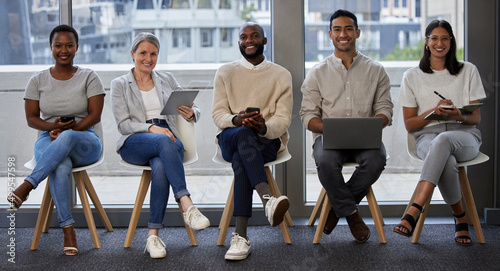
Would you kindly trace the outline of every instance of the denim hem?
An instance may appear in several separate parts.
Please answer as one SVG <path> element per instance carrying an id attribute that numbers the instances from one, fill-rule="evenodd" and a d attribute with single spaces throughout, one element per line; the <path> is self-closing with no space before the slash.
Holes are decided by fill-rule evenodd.
<path id="1" fill-rule="evenodd" d="M 73 218 L 71 218 L 67 220 L 59 223 L 61 228 L 66 226 L 74 224 L 75 222 Z"/>
<path id="2" fill-rule="evenodd" d="M 191 195 L 187 189 L 183 189 L 185 190 L 182 190 L 174 194 L 175 201 L 178 202 L 180 201 L 180 197 L 181 198 L 184 196 L 189 196 Z"/>
<path id="3" fill-rule="evenodd" d="M 33 187 L 32 189 L 36 189 L 38 185 L 38 183 L 36 183 L 31 177 L 27 177 L 26 176 L 25 181 L 27 181 L 31 183 Z"/>
<path id="4" fill-rule="evenodd" d="M 148 228 L 151 229 L 161 229 L 165 226 L 161 223 L 153 223 L 149 222 L 148 224 Z"/>

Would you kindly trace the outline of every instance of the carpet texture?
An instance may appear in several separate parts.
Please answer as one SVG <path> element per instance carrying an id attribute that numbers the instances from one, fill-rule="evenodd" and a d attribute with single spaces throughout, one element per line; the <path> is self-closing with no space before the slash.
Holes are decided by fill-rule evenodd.
<path id="1" fill-rule="evenodd" d="M 252 247 L 252 252 L 247 260 L 234 262 L 224 261 L 224 256 L 229 246 L 231 232 L 234 228 L 230 227 L 224 246 L 216 246 L 219 231 L 217 227 L 211 227 L 196 233 L 199 247 L 191 247 L 185 228 L 171 227 L 161 230 L 159 235 L 166 244 L 167 256 L 163 259 L 151 259 L 148 254 L 143 253 L 148 230 L 144 228 L 137 228 L 131 248 L 123 248 L 127 228 L 116 228 L 114 232 L 106 232 L 103 228 L 97 229 L 102 248 L 94 249 L 88 228 L 76 228 L 80 253 L 76 256 L 66 256 L 62 254 L 63 240 L 62 230 L 52 227 L 48 234 L 43 234 L 37 251 L 29 251 L 34 228 L 20 228 L 15 230 L 15 235 L 9 235 L 7 227 L 0 229 L 3 233 L 0 237 L 0 270 L 183 270 L 455 270 L 500 270 L 500 226 L 482 226 L 487 244 L 478 244 L 473 229 L 471 235 L 474 244 L 470 247 L 463 247 L 455 244 L 453 239 L 454 225 L 425 224 L 419 244 L 412 244 L 409 239 L 392 232 L 393 225 L 383 226 L 389 243 L 380 244 L 374 225 L 369 225 L 372 234 L 367 243 L 359 244 L 354 241 L 347 225 L 340 225 L 329 235 L 323 235 L 321 244 L 314 245 L 312 242 L 316 227 L 296 226 L 289 228 L 293 245 L 284 244 L 279 227 L 259 226 L 249 227 L 248 232 Z M 15 237 L 15 264 L 9 261 L 12 257 L 10 242 L 10 237 Z"/>

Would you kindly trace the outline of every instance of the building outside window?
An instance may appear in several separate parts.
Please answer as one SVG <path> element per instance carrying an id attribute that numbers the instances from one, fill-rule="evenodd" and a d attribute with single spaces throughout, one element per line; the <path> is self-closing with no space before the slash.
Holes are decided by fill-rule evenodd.
<path id="1" fill-rule="evenodd" d="M 232 175 L 231 169 L 214 164 L 211 160 L 215 150 L 214 140 L 216 129 L 211 120 L 213 73 L 205 77 L 198 72 L 204 69 L 200 63 L 211 64 L 212 73 L 220 64 L 241 58 L 237 42 L 237 33 L 245 18 L 256 21 L 262 25 L 268 37 L 268 44 L 265 49 L 266 58 L 272 61 L 271 1 L 230 0 L 220 1 L 218 6 L 212 6 L 216 1 L 164 0 L 115 0 L 103 1 L 80 0 L 73 2 L 73 25 L 80 34 L 80 48 L 74 64 L 109 70 L 115 77 L 125 73 L 131 68 L 130 47 L 134 35 L 140 31 L 148 31 L 158 36 L 161 42 L 160 57 L 157 69 L 173 71 L 183 87 L 202 89 L 196 101 L 202 108 L 202 119 L 197 125 L 198 150 L 200 158 L 198 162 L 186 168 L 191 193 L 201 197 L 193 200 L 206 203 L 223 204 L 226 196 L 207 196 L 219 191 L 228 191 Z M 367 0 L 339 1 L 305 0 L 305 70 L 333 53 L 333 47 L 328 35 L 329 15 L 335 10 L 341 8 L 349 9 L 358 16 L 361 36 L 357 43 L 360 52 L 379 61 L 389 70 L 399 75 L 410 66 L 404 61 L 416 61 L 421 57 L 423 34 L 426 25 L 432 19 L 446 19 L 452 24 L 457 40 L 459 57 L 463 59 L 464 30 L 463 11 L 463 2 L 450 0 L 438 1 L 403 0 L 401 9 L 406 13 L 396 14 L 390 12 L 391 1 L 373 1 Z M 34 72 L 49 66 L 38 67 L 29 65 L 53 65 L 48 40 L 49 33 L 59 22 L 59 0 L 4 1 L 0 13 L 4 27 L 0 28 L 0 74 L 13 71 L 12 65 L 26 65 Z M 3 119 L 8 119 L 10 115 L 15 115 L 20 134 L 14 137 L 1 133 L 3 140 L 2 150 L 19 153 L 19 170 L 24 173 L 22 163 L 31 159 L 36 132 L 25 125 L 22 97 L 26 82 L 19 83 L 4 81 L 0 87 L 0 113 Z M 119 163 L 119 157 L 114 150 L 114 144 L 118 136 L 107 96 L 102 122 L 107 132 L 105 145 L 106 155 L 105 163 L 91 172 L 104 186 L 109 178 L 120 177 L 120 181 L 138 184 L 138 172 L 127 171 Z M 391 156 L 383 176 L 411 176 L 411 192 L 415 184 L 414 175 L 420 167 L 409 161 L 400 134 L 406 134 L 395 104 L 395 121 L 392 126 L 384 130 L 384 142 Z M 319 190 L 315 167 L 310 154 L 312 143 L 310 133 L 306 141 L 307 189 L 307 202 L 315 201 Z M 134 196 L 129 195 L 136 187 L 117 191 L 103 186 L 104 195 L 123 194 L 128 196 L 115 199 L 101 195 L 104 204 L 133 204 Z M 388 186 L 389 181 L 378 181 L 376 189 L 377 198 L 389 201 L 408 200 L 409 196 L 391 191 Z M 395 102 L 399 91 L 400 77 L 394 76 L 391 80 L 393 98 Z M 43 189 L 38 189 L 26 204 L 37 204 L 37 193 L 43 194 Z M 24 141 L 28 145 L 14 150 L 10 143 Z M 0 204 L 7 204 L 4 196 Z M 199 5 L 192 7 L 193 2 Z"/>

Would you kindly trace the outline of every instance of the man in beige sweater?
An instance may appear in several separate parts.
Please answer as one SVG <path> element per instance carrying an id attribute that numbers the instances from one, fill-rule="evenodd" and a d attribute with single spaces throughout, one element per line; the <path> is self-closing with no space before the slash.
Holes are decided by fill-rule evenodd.
<path id="1" fill-rule="evenodd" d="M 292 81 L 291 74 L 281 66 L 267 61 L 263 53 L 267 40 L 260 25 L 253 23 L 246 23 L 239 30 L 239 48 L 243 57 L 239 60 L 224 65 L 219 68 L 215 77 L 212 117 L 218 129 L 217 140 L 225 160 L 231 162 L 235 177 L 234 190 L 234 215 L 236 219 L 236 225 L 231 242 L 231 246 L 225 256 L 226 260 L 241 260 L 246 259 L 252 249 L 247 234 L 248 219 L 252 214 L 252 202 L 253 188 L 257 191 L 262 200 L 267 218 L 272 226 L 280 225 L 289 206 L 289 201 L 286 196 L 274 197 L 270 195 L 267 179 L 264 169 L 264 164 L 275 160 L 278 152 L 285 149 L 288 139 L 288 134 L 287 130 L 291 122 L 292 98 Z"/>

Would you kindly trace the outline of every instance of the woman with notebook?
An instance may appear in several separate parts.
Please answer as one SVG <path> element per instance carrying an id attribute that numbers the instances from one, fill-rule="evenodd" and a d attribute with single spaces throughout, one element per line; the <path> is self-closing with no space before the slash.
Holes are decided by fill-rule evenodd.
<path id="1" fill-rule="evenodd" d="M 185 176 L 183 164 L 184 149 L 177 128 L 175 115 L 161 115 L 161 111 L 172 92 L 181 88 L 171 73 L 154 71 L 158 57 L 160 45 L 157 37 L 150 33 L 139 33 L 132 42 L 131 55 L 135 65 L 128 74 L 118 77 L 111 82 L 111 101 L 113 113 L 117 122 L 119 131 L 122 135 L 117 142 L 117 151 L 127 163 L 138 165 L 150 165 L 152 173 L 151 185 L 149 231 L 146 248 L 152 258 L 162 258 L 166 256 L 165 245 L 158 235 L 159 228 L 163 228 L 163 220 L 171 185 L 176 201 L 181 204 L 184 215 L 184 220 L 193 230 L 200 230 L 209 226 L 210 222 L 193 204 L 186 186 Z M 191 106 L 182 105 L 176 109 L 186 121 L 197 121 L 200 117 L 200 110 L 195 104 Z"/>
<path id="2" fill-rule="evenodd" d="M 424 160 L 416 197 L 411 207 L 398 225 L 394 228 L 395 232 L 408 237 L 412 236 L 416 224 L 423 210 L 422 206 L 430 197 L 434 188 L 438 186 L 445 201 L 451 207 L 455 220 L 455 242 L 459 245 L 471 245 L 464 208 L 461 203 L 461 194 L 459 182 L 457 162 L 472 160 L 477 156 L 482 141 L 480 132 L 476 127 L 481 121 L 480 108 L 469 114 L 462 114 L 459 108 L 469 104 L 475 104 L 486 97 L 485 93 L 478 71 L 473 64 L 466 62 L 459 62 L 456 57 L 456 42 L 450 24 L 443 20 L 434 20 L 427 26 L 425 34 L 425 47 L 423 56 L 418 67 L 413 68 L 405 72 L 401 85 L 401 92 L 398 100 L 403 107 L 403 114 L 406 130 L 415 136 L 418 156 Z M 446 120 L 437 120 L 425 119 L 432 111 Z"/>

